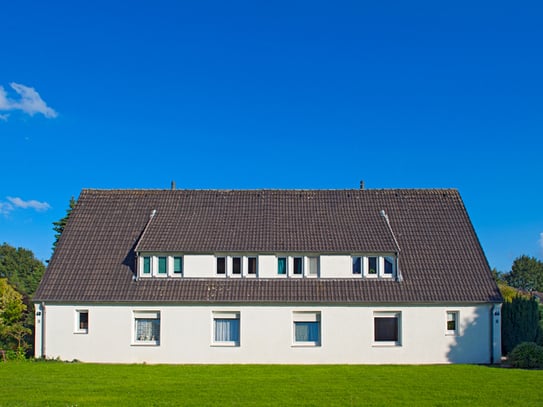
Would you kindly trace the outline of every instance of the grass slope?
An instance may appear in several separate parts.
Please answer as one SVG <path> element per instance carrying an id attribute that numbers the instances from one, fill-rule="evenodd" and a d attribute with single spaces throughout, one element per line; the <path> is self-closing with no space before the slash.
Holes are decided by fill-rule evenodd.
<path id="1" fill-rule="evenodd" d="M 172 405 L 189 406 L 411 406 L 498 406 L 502 405 L 543 406 L 543 400 L 543 371 L 529 371 L 465 365 L 421 366 L 351 366 L 211 365 L 182 365 L 178 366 L 160 365 L 110 365 L 31 362 L 0 363 L 0 406 L 168 406 Z"/>

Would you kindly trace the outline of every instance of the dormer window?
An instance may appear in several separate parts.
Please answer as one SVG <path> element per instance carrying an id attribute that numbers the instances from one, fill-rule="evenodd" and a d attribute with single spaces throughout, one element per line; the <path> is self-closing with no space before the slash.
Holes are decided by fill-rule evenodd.
<path id="1" fill-rule="evenodd" d="M 161 275 L 167 275 L 167 257 L 163 256 L 159 256 L 161 257 L 158 257 L 158 274 Z"/>
<path id="2" fill-rule="evenodd" d="M 362 256 L 352 256 L 352 272 L 353 276 L 361 276 L 367 278 L 391 278 L 395 275 L 396 263 L 396 258 L 392 256 L 372 255 Z"/>
<path id="3" fill-rule="evenodd" d="M 151 258 L 150 256 L 147 256 L 143 257 L 143 274 L 146 275 L 150 275 L 151 273 Z"/>

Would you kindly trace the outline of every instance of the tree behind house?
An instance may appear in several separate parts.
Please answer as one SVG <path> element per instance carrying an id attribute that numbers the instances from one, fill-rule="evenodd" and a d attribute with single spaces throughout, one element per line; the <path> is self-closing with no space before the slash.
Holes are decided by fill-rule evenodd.
<path id="1" fill-rule="evenodd" d="M 54 222 L 53 223 L 53 229 L 56 233 L 54 237 L 55 237 L 55 241 L 53 243 L 53 249 L 54 251 L 56 247 L 65 227 L 70 214 L 76 203 L 76 201 L 73 196 L 72 196 L 69 202 L 69 206 L 67 210 L 66 211 L 66 215 L 58 221 Z"/>

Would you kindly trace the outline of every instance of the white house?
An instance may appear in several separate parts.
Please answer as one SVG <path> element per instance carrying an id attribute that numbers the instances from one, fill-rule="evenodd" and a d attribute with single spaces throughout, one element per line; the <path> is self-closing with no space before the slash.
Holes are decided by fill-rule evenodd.
<path id="1" fill-rule="evenodd" d="M 36 357 L 111 363 L 189 363 L 362 364 L 498 363 L 501 355 L 500 322 L 501 296 L 457 190 L 359 190 L 83 190 L 71 215 L 34 299 L 36 322 Z"/>

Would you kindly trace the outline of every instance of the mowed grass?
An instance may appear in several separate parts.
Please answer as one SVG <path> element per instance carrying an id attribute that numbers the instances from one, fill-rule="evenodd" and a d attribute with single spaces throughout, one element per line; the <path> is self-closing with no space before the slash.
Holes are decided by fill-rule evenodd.
<path id="1" fill-rule="evenodd" d="M 49 362 L 0 362 L 0 406 L 464 406 L 468 405 L 487 406 L 543 406 L 543 371 L 531 371 L 466 365 L 408 366 L 372 366 L 344 365 L 322 366 L 242 365 L 113 365 Z"/>

